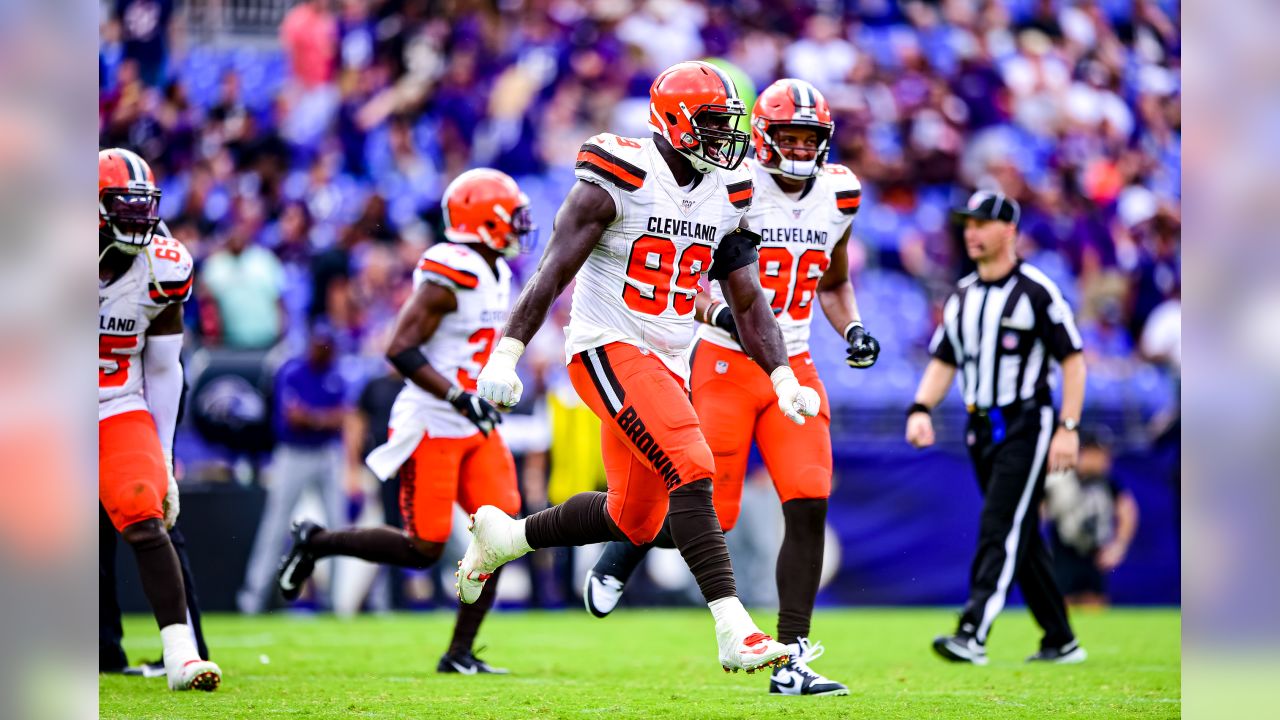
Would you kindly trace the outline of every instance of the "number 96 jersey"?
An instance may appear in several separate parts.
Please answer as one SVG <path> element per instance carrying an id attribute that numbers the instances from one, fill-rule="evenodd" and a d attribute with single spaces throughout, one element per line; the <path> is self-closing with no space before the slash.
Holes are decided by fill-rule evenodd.
<path id="1" fill-rule="evenodd" d="M 806 194 L 794 201 L 781 190 L 773 178 L 752 160 L 744 162 L 756 179 L 756 197 L 747 215 L 749 226 L 762 237 L 759 253 L 760 283 L 782 330 L 789 357 L 807 351 L 813 310 L 817 300 L 817 285 L 830 264 L 832 250 L 850 226 L 860 204 L 860 182 L 848 167 L 827 163 Z M 741 350 L 740 346 L 726 331 L 702 324 L 699 329 L 699 338 L 730 349 Z M 712 283 L 711 292 L 714 299 L 725 300 L 719 283 Z"/>
<path id="2" fill-rule="evenodd" d="M 476 377 L 488 359 L 508 315 L 512 272 L 502 257 L 496 260 L 496 272 L 477 251 L 462 243 L 440 242 L 427 249 L 414 272 L 414 291 L 429 281 L 453 291 L 458 309 L 443 316 L 434 333 L 420 348 L 433 369 L 465 390 L 475 392 Z M 469 437 L 479 430 L 448 402 L 429 393 L 407 379 L 404 388 L 398 396 L 392 410 L 392 426 L 396 427 L 402 414 L 419 414 L 430 437 Z"/>
<path id="3" fill-rule="evenodd" d="M 717 170 L 702 176 L 701 181 L 686 193 L 677 183 L 651 138 L 635 139 L 603 134 L 590 138 L 580 149 L 576 164 L 576 178 L 602 187 L 614 201 L 615 216 L 577 275 L 566 339 L 566 357 L 615 341 L 653 351 L 674 374 L 687 379 L 688 367 L 685 355 L 694 333 L 694 298 L 700 290 L 701 275 L 708 272 L 721 239 L 736 228 L 752 200 L 751 176 L 744 170 Z"/>
<path id="4" fill-rule="evenodd" d="M 144 368 L 142 363 L 147 331 L 152 321 L 171 304 L 185 302 L 191 295 L 194 275 L 192 258 L 184 246 L 175 239 L 155 235 L 147 247 L 135 257 L 128 270 L 113 282 L 99 288 L 99 421 L 129 411 L 148 409 L 144 396 Z"/>

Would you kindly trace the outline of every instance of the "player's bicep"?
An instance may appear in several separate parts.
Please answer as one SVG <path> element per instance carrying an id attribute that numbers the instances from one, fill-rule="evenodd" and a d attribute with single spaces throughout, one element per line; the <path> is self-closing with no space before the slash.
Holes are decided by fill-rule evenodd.
<path id="1" fill-rule="evenodd" d="M 184 330 L 183 321 L 183 310 L 184 304 L 180 302 L 174 302 L 167 305 L 151 322 L 146 332 L 147 336 L 161 336 L 182 334 Z"/>
<path id="2" fill-rule="evenodd" d="M 830 263 L 820 279 L 817 288 L 819 292 L 828 292 L 836 290 L 849 281 L 847 245 L 851 234 L 851 229 L 847 228 L 845 232 L 833 248 L 830 257 Z"/>
<path id="3" fill-rule="evenodd" d="M 394 355 L 398 352 L 418 346 L 431 338 L 445 315 L 457 310 L 457 298 L 453 291 L 440 284 L 428 281 L 422 283 L 402 309 L 397 318 L 388 354 Z"/>
<path id="4" fill-rule="evenodd" d="M 550 273 L 566 281 L 576 273 L 598 242 L 603 232 L 616 217 L 615 203 L 610 193 L 595 183 L 579 180 L 570 191 L 556 216 L 551 237 L 539 265 L 539 271 Z"/>

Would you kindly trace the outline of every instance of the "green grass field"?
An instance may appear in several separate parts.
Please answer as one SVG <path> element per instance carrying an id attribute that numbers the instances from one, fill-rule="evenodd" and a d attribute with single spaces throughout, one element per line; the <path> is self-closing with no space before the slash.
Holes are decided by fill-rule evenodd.
<path id="1" fill-rule="evenodd" d="M 862 609 L 818 612 L 813 635 L 828 648 L 814 668 L 851 686 L 849 697 L 787 698 L 767 695 L 768 675 L 724 674 L 717 664 L 710 617 L 705 611 L 625 610 L 603 621 L 581 612 L 499 612 L 488 620 L 480 638 L 486 661 L 512 669 L 510 677 L 438 675 L 433 671 L 453 625 L 451 613 L 405 614 L 349 620 L 289 615 L 262 617 L 217 616 L 207 619 L 206 634 L 225 677 L 216 693 L 169 693 L 163 680 L 101 676 L 101 718 L 646 718 L 1076 718 L 1174 718 L 1180 716 L 1180 613 L 1176 610 L 1118 610 L 1073 616 L 1074 624 L 1090 657 L 1083 666 L 1026 666 L 1021 660 L 1036 648 L 1038 633 L 1024 609 L 1012 609 L 999 619 L 990 643 L 991 664 L 984 668 L 946 664 L 931 655 L 929 640 L 954 624 L 954 612 L 934 609 Z M 159 656 L 159 639 L 150 617 L 126 618 L 126 648 L 134 662 Z M 774 617 L 757 611 L 761 625 L 771 629 Z"/>

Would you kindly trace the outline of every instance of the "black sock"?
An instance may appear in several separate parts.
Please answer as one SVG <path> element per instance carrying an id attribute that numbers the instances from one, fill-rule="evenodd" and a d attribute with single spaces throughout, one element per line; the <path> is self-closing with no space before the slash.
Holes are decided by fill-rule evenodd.
<path id="1" fill-rule="evenodd" d="M 694 577 L 707 603 L 736 595 L 736 587 L 728 551 L 712 500 L 712 483 L 709 478 L 692 482 L 670 492 L 668 518 L 670 534 Z"/>
<path id="2" fill-rule="evenodd" d="M 532 548 L 567 547 L 625 539 L 607 513 L 607 493 L 593 492 L 578 493 L 559 505 L 535 513 L 527 518 L 525 528 L 527 541 Z"/>
<path id="3" fill-rule="evenodd" d="M 502 567 L 494 571 L 486 583 L 477 601 L 473 604 L 460 603 L 450 644 L 447 652 L 451 655 L 458 653 L 466 653 L 471 651 L 480 626 L 496 599 L 496 589 Z"/>
<path id="4" fill-rule="evenodd" d="M 786 645 L 796 643 L 799 637 L 809 637 L 813 607 L 820 581 L 825 537 L 825 520 L 828 504 L 826 499 L 795 499 L 782 504 L 785 526 L 784 536 L 776 567 L 776 577 L 779 597 L 778 640 Z"/>
<path id="5" fill-rule="evenodd" d="M 337 531 L 317 531 L 307 543 L 307 550 L 318 558 L 339 555 L 354 557 L 376 563 L 388 564 L 408 568 L 423 569 L 431 567 L 439 557 L 439 553 L 428 555 L 420 552 L 410 537 L 401 530 L 386 526 L 371 528 L 348 529 Z"/>
<path id="6" fill-rule="evenodd" d="M 180 564 L 167 532 L 155 521 L 159 531 L 143 534 L 138 532 L 128 533 L 136 528 L 126 528 L 126 535 L 135 553 L 142 588 L 153 610 L 159 628 L 187 623 L 187 611 Z"/>

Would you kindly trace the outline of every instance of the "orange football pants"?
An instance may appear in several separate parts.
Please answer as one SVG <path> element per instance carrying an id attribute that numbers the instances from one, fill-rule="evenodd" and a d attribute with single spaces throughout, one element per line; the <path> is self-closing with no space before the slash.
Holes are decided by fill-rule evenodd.
<path id="1" fill-rule="evenodd" d="M 157 429 L 150 413 L 144 410 L 134 410 L 109 417 L 99 422 L 99 499 L 116 529 L 122 531 L 129 526 L 148 519 L 163 519 L 162 502 L 168 490 L 168 475 Z"/>
<path id="2" fill-rule="evenodd" d="M 726 532 L 733 528 L 738 518 L 749 453 L 754 439 L 781 501 L 803 498 L 826 498 L 830 495 L 833 463 L 830 436 L 830 409 L 828 397 L 808 352 L 790 357 L 790 364 L 800 383 L 817 391 L 821 399 L 820 414 L 799 425 L 786 418 L 777 404 L 777 397 L 768 375 L 745 354 L 701 340 L 694 349 L 691 361 L 692 400 L 713 455 L 716 472 L 713 498 L 721 525 Z"/>
<path id="3" fill-rule="evenodd" d="M 482 505 L 492 505 L 513 516 L 519 512 L 521 504 L 514 461 L 499 432 L 495 430 L 486 438 L 480 431 L 466 438 L 440 438 L 424 437 L 411 456 L 400 469 L 400 507 L 405 528 L 416 538 L 424 541 L 443 543 L 450 537 L 455 500 L 467 514 L 474 512 Z"/>
<path id="4" fill-rule="evenodd" d="M 699 427 L 699 419 L 685 391 L 683 382 L 649 351 L 617 341 L 576 354 L 569 364 L 569 376 L 578 394 L 602 420 L 601 439 L 607 482 L 607 507 L 611 518 L 628 539 L 637 544 L 649 543 L 660 531 L 668 510 L 668 493 L 685 484 L 714 476 L 712 453 Z"/>

